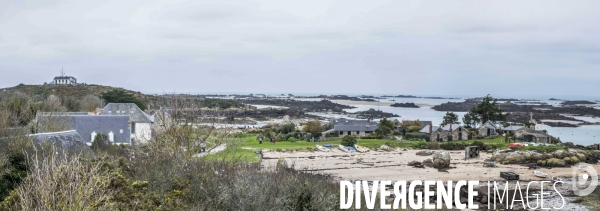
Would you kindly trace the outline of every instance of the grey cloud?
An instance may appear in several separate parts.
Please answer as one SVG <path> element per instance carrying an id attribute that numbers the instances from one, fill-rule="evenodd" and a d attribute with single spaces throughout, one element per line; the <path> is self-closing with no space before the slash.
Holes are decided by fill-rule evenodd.
<path id="1" fill-rule="evenodd" d="M 242 2 L 210 1 L 106 1 L 100 2 L 72 1 L 0 1 L 0 74 L 0 87 L 16 85 L 15 81 L 31 84 L 40 84 L 51 79 L 63 66 L 68 74 L 76 76 L 83 82 L 123 87 L 148 92 L 228 92 L 371 93 L 395 93 L 433 95 L 483 95 L 488 93 L 522 95 L 579 93 L 583 95 L 597 95 L 594 91 L 600 87 L 592 82 L 600 79 L 600 24 L 599 1 L 564 2 L 560 1 L 504 1 L 500 2 L 404 1 L 367 2 L 363 1 L 312 1 L 292 2 L 275 0 Z M 522 89 L 525 84 L 536 89 Z"/>

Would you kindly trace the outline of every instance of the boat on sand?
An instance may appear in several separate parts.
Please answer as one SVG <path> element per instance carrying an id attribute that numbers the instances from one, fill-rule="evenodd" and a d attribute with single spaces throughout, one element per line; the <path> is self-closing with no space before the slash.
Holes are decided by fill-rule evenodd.
<path id="1" fill-rule="evenodd" d="M 538 177 L 545 178 L 549 177 L 548 176 L 548 174 L 546 173 L 544 173 L 540 171 L 534 170 L 534 175 Z"/>
<path id="2" fill-rule="evenodd" d="M 320 145 L 316 145 L 316 148 L 320 151 L 327 152 L 331 151 L 329 149 L 325 147 Z"/>

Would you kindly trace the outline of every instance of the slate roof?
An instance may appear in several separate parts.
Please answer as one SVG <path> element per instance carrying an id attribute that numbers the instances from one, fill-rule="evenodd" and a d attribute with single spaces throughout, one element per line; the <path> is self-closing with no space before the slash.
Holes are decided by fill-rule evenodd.
<path id="1" fill-rule="evenodd" d="M 511 126 L 503 128 L 502 129 L 502 130 L 507 131 L 515 131 L 520 129 L 524 127 L 525 126 Z"/>
<path id="2" fill-rule="evenodd" d="M 110 103 L 105 106 L 103 110 L 102 115 L 125 115 L 130 116 L 130 121 L 136 123 L 150 123 L 154 122 L 153 118 L 149 115 L 140 109 L 136 104 L 132 103 Z"/>
<path id="3" fill-rule="evenodd" d="M 129 120 L 130 116 L 126 115 L 68 115 L 56 116 L 44 116 L 39 118 L 39 124 L 54 123 L 64 123 L 66 127 L 72 130 L 76 130 L 86 143 L 90 143 L 93 141 L 91 137 L 92 132 L 96 132 L 96 134 L 104 134 L 108 135 L 112 131 L 114 135 L 114 143 L 131 143 L 131 138 L 129 126 Z"/>
<path id="4" fill-rule="evenodd" d="M 82 138 L 77 131 L 73 130 L 63 131 L 59 132 L 47 133 L 32 134 L 28 135 L 32 140 L 33 144 L 37 147 L 41 147 L 45 143 L 49 143 L 56 147 L 57 152 L 70 153 L 91 152 L 91 150 L 84 142 Z"/>
<path id="5" fill-rule="evenodd" d="M 430 125 L 426 125 L 426 126 L 422 128 L 419 132 L 421 133 L 425 133 L 429 134 Z M 432 126 L 432 131 L 436 131 L 439 127 L 440 126 Z"/>
<path id="6" fill-rule="evenodd" d="M 105 134 L 108 136 L 109 132 L 113 132 L 113 143 L 124 143 L 128 144 L 131 143 L 131 139 L 130 130 L 128 126 L 129 116 L 123 115 L 115 115 L 111 116 L 105 115 L 91 115 L 87 116 L 72 116 L 72 119 L 75 130 L 81 135 L 83 139 L 87 143 L 92 143 L 91 136 L 92 132 L 96 132 L 96 134 Z"/>
<path id="7" fill-rule="evenodd" d="M 492 122 L 488 120 L 489 121 L 487 121 L 483 124 L 480 126 L 483 127 L 487 125 L 493 128 L 493 129 L 497 129 L 497 126 Z"/>
<path id="8" fill-rule="evenodd" d="M 452 128 L 452 130 L 456 130 L 458 128 L 462 126 L 459 124 L 450 124 L 452 125 L 448 124 L 450 125 L 446 125 L 441 128 L 446 131 L 450 131 L 450 128 Z"/>
<path id="9" fill-rule="evenodd" d="M 86 112 L 38 112 L 36 115 L 35 123 L 42 122 L 43 122 L 44 118 L 50 118 L 48 117 L 54 118 L 64 116 L 84 115 L 90 115 Z"/>
<path id="10" fill-rule="evenodd" d="M 358 131 L 373 132 L 377 127 L 379 123 L 367 120 L 355 120 L 340 118 L 342 119 L 335 119 L 334 122 L 334 127 L 333 129 L 337 131 Z"/>

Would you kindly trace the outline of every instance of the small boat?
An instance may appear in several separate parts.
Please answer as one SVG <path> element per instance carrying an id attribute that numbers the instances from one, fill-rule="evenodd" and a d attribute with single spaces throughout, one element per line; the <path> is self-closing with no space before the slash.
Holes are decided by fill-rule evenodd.
<path id="1" fill-rule="evenodd" d="M 548 176 L 548 174 L 546 173 L 544 173 L 540 171 L 534 170 L 534 175 L 538 177 L 545 178 L 549 177 Z"/>
<path id="2" fill-rule="evenodd" d="M 349 147 L 344 146 L 340 144 L 341 145 L 338 145 L 340 150 L 344 152 L 354 152 L 352 151 L 351 151 Z M 353 147 L 352 149 L 354 149 Z"/>
<path id="3" fill-rule="evenodd" d="M 316 145 L 316 148 L 320 151 L 327 152 L 331 151 L 329 149 L 325 147 L 320 145 Z"/>
<path id="4" fill-rule="evenodd" d="M 348 150 L 352 152 L 356 152 L 357 151 L 356 148 L 352 147 L 346 147 Z"/>
<path id="5" fill-rule="evenodd" d="M 552 177 L 553 184 L 554 183 L 558 184 L 562 184 L 564 183 L 562 179 L 562 178 L 555 176 L 556 177 Z"/>
<path id="6" fill-rule="evenodd" d="M 356 148 L 356 151 L 364 153 L 364 152 L 368 152 L 369 150 L 370 149 L 357 145 L 353 146 Z"/>
<path id="7" fill-rule="evenodd" d="M 324 144 L 323 146 L 329 149 L 333 148 L 334 147 L 330 144 Z"/>

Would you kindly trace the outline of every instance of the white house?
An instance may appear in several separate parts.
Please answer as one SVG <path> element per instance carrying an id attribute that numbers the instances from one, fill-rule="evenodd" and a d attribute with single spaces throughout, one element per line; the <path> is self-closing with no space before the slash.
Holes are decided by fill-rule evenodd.
<path id="1" fill-rule="evenodd" d="M 154 120 L 152 117 L 140 109 L 136 104 L 132 103 L 108 103 L 104 108 L 101 115 L 126 115 L 130 116 L 129 121 L 129 127 L 131 135 L 132 143 L 147 143 L 152 137 L 152 128 Z"/>

